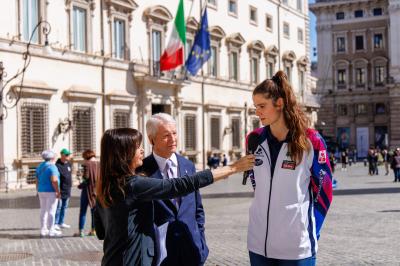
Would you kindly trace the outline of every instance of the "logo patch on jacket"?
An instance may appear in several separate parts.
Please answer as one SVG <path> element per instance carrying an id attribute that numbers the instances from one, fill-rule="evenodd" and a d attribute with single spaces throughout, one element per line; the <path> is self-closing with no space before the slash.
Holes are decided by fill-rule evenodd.
<path id="1" fill-rule="evenodd" d="M 262 155 L 263 151 L 261 147 L 259 147 L 254 154 L 257 155 Z"/>
<path id="2" fill-rule="evenodd" d="M 326 150 L 320 150 L 319 152 L 318 159 L 318 163 L 322 164 L 326 163 Z"/>
<path id="3" fill-rule="evenodd" d="M 255 166 L 259 166 L 263 164 L 263 160 L 259 159 L 255 159 Z"/>
<path id="4" fill-rule="evenodd" d="M 296 164 L 296 162 L 294 161 L 284 160 L 282 163 L 282 164 L 281 168 L 291 170 L 295 170 Z"/>

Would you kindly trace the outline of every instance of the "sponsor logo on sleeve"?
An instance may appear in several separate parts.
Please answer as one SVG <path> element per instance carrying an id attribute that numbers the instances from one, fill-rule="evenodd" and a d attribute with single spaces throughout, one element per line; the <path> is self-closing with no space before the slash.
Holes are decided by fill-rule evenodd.
<path id="1" fill-rule="evenodd" d="M 320 150 L 319 153 L 318 158 L 318 162 L 319 164 L 323 164 L 326 163 L 326 150 Z"/>

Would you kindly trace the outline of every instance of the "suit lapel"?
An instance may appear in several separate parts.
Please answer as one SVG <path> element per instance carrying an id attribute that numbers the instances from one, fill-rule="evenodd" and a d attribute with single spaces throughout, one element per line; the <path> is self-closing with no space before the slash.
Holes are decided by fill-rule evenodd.
<path id="1" fill-rule="evenodd" d="M 178 176 L 179 178 L 184 176 L 187 175 L 186 164 L 185 160 L 183 160 L 183 157 L 177 154 L 176 154 L 178 165 Z M 181 203 L 180 207 L 178 211 L 179 213 L 179 211 L 184 209 L 183 207 L 185 204 L 185 197 L 187 196 L 181 196 Z"/>
<path id="2" fill-rule="evenodd" d="M 158 164 L 153 155 L 152 153 L 150 156 L 150 159 L 151 169 L 154 169 L 152 177 L 154 178 L 163 179 L 163 176 L 161 171 L 159 168 Z M 178 211 L 178 210 L 174 203 L 173 203 L 171 199 L 164 199 L 166 200 L 162 200 L 176 215 Z"/>

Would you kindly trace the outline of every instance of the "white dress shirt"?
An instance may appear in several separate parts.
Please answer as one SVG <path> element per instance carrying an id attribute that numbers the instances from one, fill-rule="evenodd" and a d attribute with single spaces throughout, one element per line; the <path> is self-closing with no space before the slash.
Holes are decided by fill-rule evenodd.
<path id="1" fill-rule="evenodd" d="M 173 178 L 177 178 L 178 176 L 178 164 L 176 155 L 173 153 L 170 158 L 164 158 L 158 155 L 154 152 L 153 151 L 153 155 L 158 165 L 160 171 L 164 179 L 168 179 L 168 175 L 166 171 L 165 172 L 166 167 L 166 163 L 168 159 L 172 161 L 171 167 L 173 174 Z M 157 265 L 160 265 L 163 260 L 167 257 L 166 242 L 166 236 L 169 223 L 167 222 L 157 227 L 157 235 L 159 242 L 159 252 L 160 256 Z"/>

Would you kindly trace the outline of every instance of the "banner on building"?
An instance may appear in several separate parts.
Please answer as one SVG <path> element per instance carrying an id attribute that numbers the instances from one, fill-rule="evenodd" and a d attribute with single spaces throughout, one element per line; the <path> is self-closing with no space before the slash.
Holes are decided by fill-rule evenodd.
<path id="1" fill-rule="evenodd" d="M 368 153 L 369 145 L 369 134 L 368 127 L 359 127 L 356 129 L 357 147 L 357 152 L 358 158 L 366 158 Z"/>

